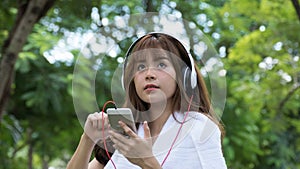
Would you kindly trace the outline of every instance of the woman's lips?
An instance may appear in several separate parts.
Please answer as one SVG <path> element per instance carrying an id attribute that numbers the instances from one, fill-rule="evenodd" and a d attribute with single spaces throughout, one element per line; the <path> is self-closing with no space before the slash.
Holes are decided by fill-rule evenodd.
<path id="1" fill-rule="evenodd" d="M 153 84 L 147 84 L 144 88 L 144 90 L 148 91 L 152 91 L 158 89 L 159 87 L 157 85 Z"/>

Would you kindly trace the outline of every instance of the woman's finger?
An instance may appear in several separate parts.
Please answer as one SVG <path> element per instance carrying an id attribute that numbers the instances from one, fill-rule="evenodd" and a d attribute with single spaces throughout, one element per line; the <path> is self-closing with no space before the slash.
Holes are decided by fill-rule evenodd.
<path id="1" fill-rule="evenodd" d="M 91 125 L 93 128 L 97 128 L 97 116 L 96 118 L 95 113 L 92 113 L 94 114 L 90 114 L 88 117 L 89 122 L 90 120 Z"/>
<path id="2" fill-rule="evenodd" d="M 123 135 L 114 131 L 110 130 L 109 133 L 111 137 L 111 140 L 116 144 L 117 144 L 121 143 L 125 145 L 130 140 Z"/>
<path id="3" fill-rule="evenodd" d="M 133 131 L 132 130 L 132 129 L 126 125 L 127 124 L 121 121 L 118 122 L 119 124 L 123 129 L 128 136 L 132 138 L 136 138 L 139 136 Z"/>
<path id="4" fill-rule="evenodd" d="M 151 138 L 150 128 L 149 127 L 147 121 L 144 121 L 143 125 L 144 131 L 144 138 L 147 139 Z"/>
<path id="5" fill-rule="evenodd" d="M 101 129 L 102 127 L 102 121 L 101 114 L 99 113 L 95 113 L 94 116 L 95 120 L 95 124 L 96 128 L 95 126 L 96 129 Z"/>
<path id="6" fill-rule="evenodd" d="M 111 140 L 114 144 L 114 148 L 118 149 L 120 151 L 124 152 L 128 151 L 128 145 L 129 139 L 128 139 L 122 135 L 113 131 L 109 131 L 110 135 L 110 138 Z"/>
<path id="7" fill-rule="evenodd" d="M 108 118 L 106 114 L 104 112 L 103 114 L 98 112 L 93 112 L 95 113 L 90 114 L 87 119 L 88 121 L 89 124 L 90 122 L 91 127 L 99 130 L 103 128 L 103 122 L 104 124 L 104 128 L 105 130 L 108 126 Z"/>

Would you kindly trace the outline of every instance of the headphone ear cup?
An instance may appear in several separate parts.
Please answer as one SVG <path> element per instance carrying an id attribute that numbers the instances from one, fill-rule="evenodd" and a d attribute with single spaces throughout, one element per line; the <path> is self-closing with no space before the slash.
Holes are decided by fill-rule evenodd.
<path id="1" fill-rule="evenodd" d="M 191 72 L 189 68 L 187 67 L 186 67 L 182 69 L 182 73 L 183 77 L 182 76 L 184 90 L 187 92 L 191 90 L 192 89 L 191 86 Z"/>
<path id="2" fill-rule="evenodd" d="M 196 81 L 197 84 L 197 79 L 195 73 L 195 71 L 193 75 L 193 71 L 191 71 L 189 67 L 184 67 L 182 70 L 183 79 L 182 77 L 183 82 L 183 85 L 184 89 L 188 96 L 190 96 L 194 94 L 195 90 L 194 90 L 196 86 L 195 85 L 193 81 Z"/>

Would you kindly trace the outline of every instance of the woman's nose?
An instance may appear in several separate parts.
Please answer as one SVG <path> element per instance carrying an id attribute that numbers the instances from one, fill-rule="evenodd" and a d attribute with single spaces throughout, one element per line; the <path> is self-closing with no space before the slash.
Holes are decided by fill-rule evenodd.
<path id="1" fill-rule="evenodd" d="M 146 77 L 145 75 L 146 80 L 152 80 L 156 79 L 155 70 L 155 68 L 149 67 L 146 71 Z"/>

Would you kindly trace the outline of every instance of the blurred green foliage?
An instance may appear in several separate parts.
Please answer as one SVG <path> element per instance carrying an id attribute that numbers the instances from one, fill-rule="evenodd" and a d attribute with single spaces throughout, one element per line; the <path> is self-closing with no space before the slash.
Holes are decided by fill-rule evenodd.
<path id="1" fill-rule="evenodd" d="M 10 169 L 35 168 L 47 168 L 51 166 L 64 169 L 77 145 L 82 132 L 83 119 L 89 113 L 99 110 L 105 101 L 111 99 L 111 78 L 115 69 L 132 41 L 126 40 L 119 42 L 118 35 L 113 35 L 115 30 L 104 22 L 107 18 L 111 23 L 119 16 L 146 12 L 146 9 L 167 14 L 176 14 L 180 13 L 183 18 L 193 23 L 196 27 L 205 33 L 218 52 L 226 70 L 227 91 L 225 108 L 221 119 L 225 126 L 226 134 L 223 143 L 224 154 L 228 167 L 234 169 L 244 168 L 249 169 L 291 169 L 300 168 L 300 97 L 300 68 L 299 61 L 300 23 L 291 2 L 286 0 L 237 0 L 169 1 L 150 1 L 151 7 L 147 6 L 147 1 L 100 1 L 67 1 L 59 0 L 41 21 L 37 23 L 15 65 L 15 78 L 12 88 L 12 93 L 0 126 L 0 168 Z M 80 57 L 80 47 L 62 46 L 73 40 L 67 38 L 74 34 L 82 36 L 90 32 L 98 32 L 101 36 L 97 40 L 114 41 L 119 47 L 114 57 L 103 57 L 108 55 L 94 54 L 89 57 Z M 0 31 L 1 38 L 0 45 L 3 46 L 5 40 L 14 24 L 18 4 L 14 1 L 5 0 L 0 2 L 1 6 L 0 18 L 1 22 Z M 51 61 L 46 57 L 58 46 L 67 50 L 74 58 L 67 61 Z M 72 92 L 74 86 L 79 87 L 83 91 Z M 75 65 L 79 65 L 80 73 L 75 74 Z M 127 34 L 127 38 L 134 38 L 136 34 Z M 80 102 L 80 107 L 74 107 L 74 102 Z M 81 111 L 79 120 L 75 111 Z"/>

